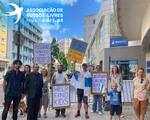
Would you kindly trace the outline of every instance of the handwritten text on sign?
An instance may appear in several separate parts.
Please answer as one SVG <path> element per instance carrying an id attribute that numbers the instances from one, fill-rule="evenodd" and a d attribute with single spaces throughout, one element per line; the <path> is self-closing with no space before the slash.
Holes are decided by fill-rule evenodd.
<path id="1" fill-rule="evenodd" d="M 49 64 L 51 61 L 51 55 L 50 44 L 44 43 L 36 43 L 38 44 L 34 44 L 34 63 L 37 64 Z"/>
<path id="2" fill-rule="evenodd" d="M 93 73 L 92 87 L 92 92 L 95 94 L 101 94 L 105 92 L 105 90 L 107 82 L 107 73 L 95 73 L 94 75 Z"/>
<path id="3" fill-rule="evenodd" d="M 70 89 L 69 85 L 55 85 L 57 86 L 53 86 L 53 101 L 52 105 L 53 103 L 53 108 L 62 108 L 63 106 L 63 108 L 71 106 L 70 105 Z"/>

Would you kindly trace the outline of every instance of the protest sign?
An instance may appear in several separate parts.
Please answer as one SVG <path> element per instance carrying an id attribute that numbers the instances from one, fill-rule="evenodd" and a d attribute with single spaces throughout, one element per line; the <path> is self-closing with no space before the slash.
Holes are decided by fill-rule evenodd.
<path id="1" fill-rule="evenodd" d="M 105 92 L 105 89 L 107 85 L 107 80 L 108 76 L 107 73 L 95 73 L 93 74 L 92 85 L 92 93 L 95 94 L 101 94 Z"/>
<path id="2" fill-rule="evenodd" d="M 52 88 L 52 108 L 56 109 L 59 108 L 57 109 L 61 108 L 65 108 L 70 107 L 70 85 L 68 84 L 61 84 L 57 85 L 53 85 Z"/>
<path id="3" fill-rule="evenodd" d="M 50 44 L 44 43 L 38 43 L 34 44 L 34 64 L 50 64 L 51 62 L 51 49 Z"/>
<path id="4" fill-rule="evenodd" d="M 84 55 L 86 51 L 87 45 L 87 43 L 83 41 L 75 39 L 72 39 L 71 45 L 69 50 L 68 53 L 68 59 L 72 61 L 74 61 L 78 63 L 82 63 L 83 59 L 84 59 Z"/>

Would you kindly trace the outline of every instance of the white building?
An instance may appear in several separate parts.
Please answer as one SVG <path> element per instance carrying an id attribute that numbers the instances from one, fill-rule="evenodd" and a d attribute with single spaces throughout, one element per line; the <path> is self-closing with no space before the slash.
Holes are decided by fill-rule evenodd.
<path id="1" fill-rule="evenodd" d="M 8 37 L 7 28 L 7 17 L 1 16 L 0 17 L 0 79 L 3 77 L 4 73 L 6 67 L 8 62 L 7 53 L 7 47 L 8 49 L 7 42 L 7 35 Z M 0 14 L 4 13 L 5 11 L 6 13 L 5 5 L 5 3 L 4 5 L 1 1 L 0 4 Z"/>
<path id="2" fill-rule="evenodd" d="M 146 66 L 146 72 L 149 77 L 150 75 L 150 0 L 115 0 L 116 4 L 115 4 L 118 21 L 118 23 L 120 30 L 121 34 L 127 38 L 128 38 L 129 41 L 134 41 L 132 40 L 140 41 L 142 45 L 143 49 L 142 51 L 143 51 L 146 56 L 146 60 L 144 59 Z"/>
<path id="3" fill-rule="evenodd" d="M 70 38 L 66 38 L 58 42 L 60 51 L 64 52 L 66 56 L 67 56 L 69 48 L 70 48 L 71 42 L 72 40 Z"/>
<path id="4" fill-rule="evenodd" d="M 133 78 L 137 65 L 145 67 L 145 63 L 142 61 L 145 59 L 145 55 L 143 53 L 142 48 L 140 42 L 131 42 L 133 43 L 128 42 L 126 38 L 123 37 L 119 29 L 118 24 L 118 20 L 115 9 L 116 7 L 116 1 L 114 0 L 102 0 L 100 12 L 95 16 L 95 24 L 93 30 L 89 29 L 90 32 L 85 33 L 85 36 L 88 36 L 89 33 L 89 37 L 87 41 L 89 42 L 86 54 L 87 62 L 91 65 L 96 66 L 94 65 L 100 64 L 102 68 L 103 71 L 110 72 L 111 66 L 114 65 L 118 65 L 120 68 L 122 72 L 123 78 L 125 80 L 133 79 Z M 88 17 L 85 18 L 88 19 Z M 141 50 L 140 52 L 138 51 Z"/>

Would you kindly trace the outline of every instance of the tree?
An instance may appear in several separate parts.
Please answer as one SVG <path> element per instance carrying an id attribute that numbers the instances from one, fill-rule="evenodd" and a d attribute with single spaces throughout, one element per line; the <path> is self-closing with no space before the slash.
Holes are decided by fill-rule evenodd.
<path id="1" fill-rule="evenodd" d="M 60 50 L 59 49 L 58 44 L 55 38 L 53 38 L 51 44 L 51 68 L 52 74 L 55 70 L 55 66 L 54 66 L 56 61 L 58 58 Z"/>
<path id="2" fill-rule="evenodd" d="M 63 70 L 66 71 L 68 67 L 68 64 L 67 59 L 64 53 L 65 52 L 60 51 L 62 52 L 59 52 L 58 61 L 59 63 L 63 64 Z"/>
<path id="3" fill-rule="evenodd" d="M 51 43 L 51 58 L 52 56 L 51 63 L 51 68 L 52 74 L 55 70 L 55 62 L 57 61 L 62 64 L 63 64 L 63 70 L 66 71 L 68 67 L 68 62 L 67 58 L 64 53 L 65 52 L 60 51 L 59 46 L 55 38 L 54 37 Z"/>

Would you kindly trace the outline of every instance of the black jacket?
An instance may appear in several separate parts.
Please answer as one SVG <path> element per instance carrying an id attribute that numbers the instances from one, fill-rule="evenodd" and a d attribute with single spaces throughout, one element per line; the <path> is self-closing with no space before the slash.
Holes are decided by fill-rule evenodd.
<path id="1" fill-rule="evenodd" d="M 22 96 L 20 95 L 24 93 L 24 86 L 23 88 L 24 85 L 25 77 L 23 73 L 24 72 L 18 71 L 18 73 L 17 75 L 15 70 L 11 70 L 7 72 L 4 78 L 4 81 L 5 79 L 7 83 L 6 88 L 5 95 L 8 96 L 13 96 L 11 97 L 18 96 Z"/>
<path id="2" fill-rule="evenodd" d="M 32 72 L 30 74 L 26 76 L 25 86 L 24 86 L 25 88 L 25 92 L 29 100 L 30 99 L 37 97 L 42 97 L 42 93 L 43 83 L 42 75 L 40 73 L 36 74 Z M 38 91 L 37 90 L 37 84 L 39 84 L 38 87 Z M 38 80 L 37 81 L 36 76 L 38 76 Z M 38 93 L 37 95 L 37 91 Z"/>

